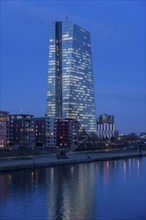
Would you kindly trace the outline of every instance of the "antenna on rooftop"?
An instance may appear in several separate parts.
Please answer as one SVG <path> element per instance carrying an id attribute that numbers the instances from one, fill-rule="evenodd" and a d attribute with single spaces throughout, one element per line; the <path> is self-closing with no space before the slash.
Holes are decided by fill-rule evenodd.
<path id="1" fill-rule="evenodd" d="M 66 20 L 68 23 L 68 11 L 66 11 Z"/>

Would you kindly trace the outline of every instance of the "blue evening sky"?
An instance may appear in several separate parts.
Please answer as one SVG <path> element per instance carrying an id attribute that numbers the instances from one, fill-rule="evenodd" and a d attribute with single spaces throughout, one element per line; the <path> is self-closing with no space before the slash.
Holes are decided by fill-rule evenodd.
<path id="1" fill-rule="evenodd" d="M 15 113 L 20 113 L 21 109 L 25 113 L 30 113 L 36 116 L 44 116 L 46 108 L 47 78 L 48 64 L 48 44 L 50 24 L 51 20 L 65 20 L 65 12 L 68 11 L 70 21 L 79 25 L 91 32 L 93 59 L 94 77 L 97 117 L 101 114 L 110 114 L 114 115 L 118 130 L 122 133 L 139 132 L 145 131 L 145 1 L 141 0 L 109 1 L 37 1 L 5 1 L 1 1 L 1 96 L 1 109 Z"/>

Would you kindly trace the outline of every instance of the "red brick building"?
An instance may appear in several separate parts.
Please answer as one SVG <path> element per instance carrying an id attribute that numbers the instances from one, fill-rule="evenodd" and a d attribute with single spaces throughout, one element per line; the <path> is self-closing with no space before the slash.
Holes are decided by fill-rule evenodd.
<path id="1" fill-rule="evenodd" d="M 64 118 L 46 117 L 46 147 L 61 147 L 63 148 L 70 147 L 77 142 L 78 138 L 79 123 L 78 122 L 76 119 Z"/>
<path id="2" fill-rule="evenodd" d="M 56 146 L 59 147 L 71 147 L 76 141 L 77 143 L 77 133 L 79 129 L 79 125 L 76 119 L 62 118 L 57 118 L 56 123 Z"/>

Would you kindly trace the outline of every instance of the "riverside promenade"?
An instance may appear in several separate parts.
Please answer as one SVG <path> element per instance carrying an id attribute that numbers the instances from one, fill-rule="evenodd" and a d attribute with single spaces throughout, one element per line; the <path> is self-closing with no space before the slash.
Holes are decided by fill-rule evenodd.
<path id="1" fill-rule="evenodd" d="M 76 152 L 69 155 L 67 159 L 57 159 L 55 154 L 31 156 L 23 157 L 12 157 L 0 159 L 0 172 L 14 170 L 27 169 L 45 167 L 50 167 L 66 165 L 77 164 L 82 163 L 86 163 L 98 161 L 109 160 L 122 159 L 134 157 L 139 157 L 146 156 L 146 150 L 144 150 L 140 152 L 134 151 L 124 151 L 102 152 L 95 151 L 93 152 Z"/>

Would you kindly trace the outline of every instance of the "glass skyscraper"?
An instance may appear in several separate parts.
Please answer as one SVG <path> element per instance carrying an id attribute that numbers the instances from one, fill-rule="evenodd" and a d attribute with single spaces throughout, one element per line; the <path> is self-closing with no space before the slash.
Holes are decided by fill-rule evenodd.
<path id="1" fill-rule="evenodd" d="M 92 65 L 91 46 L 90 33 L 84 29 L 75 24 L 73 24 L 67 21 L 60 21 L 58 22 L 53 22 L 51 27 L 51 31 L 49 41 L 49 58 L 48 81 L 47 106 L 46 115 L 50 117 L 74 118 L 78 120 L 82 128 L 86 130 L 89 133 L 96 132 L 96 123 L 95 100 L 94 93 L 93 74 Z"/>

